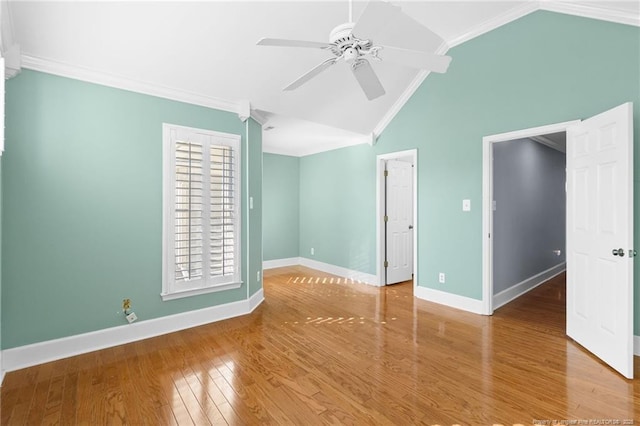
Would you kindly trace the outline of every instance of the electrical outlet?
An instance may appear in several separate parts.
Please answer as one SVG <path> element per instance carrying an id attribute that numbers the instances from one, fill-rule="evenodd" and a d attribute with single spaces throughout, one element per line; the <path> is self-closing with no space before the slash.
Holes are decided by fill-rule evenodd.
<path id="1" fill-rule="evenodd" d="M 133 312 L 129 313 L 131 314 L 126 315 L 126 318 L 129 323 L 133 323 L 134 322 L 138 319 L 135 313 Z"/>
<path id="2" fill-rule="evenodd" d="M 313 255 L 315 254 L 315 249 L 312 247 L 310 250 L 310 254 Z"/>
<path id="3" fill-rule="evenodd" d="M 125 311 L 129 310 L 131 307 L 131 300 L 127 298 L 125 299 L 123 299 L 122 308 Z"/>
<path id="4" fill-rule="evenodd" d="M 445 283 L 446 279 L 445 273 L 441 273 L 443 272 L 439 273 L 439 283 L 443 284 Z"/>
<path id="5" fill-rule="evenodd" d="M 260 282 L 261 274 L 261 272 L 259 271 L 257 271 L 257 282 Z"/>

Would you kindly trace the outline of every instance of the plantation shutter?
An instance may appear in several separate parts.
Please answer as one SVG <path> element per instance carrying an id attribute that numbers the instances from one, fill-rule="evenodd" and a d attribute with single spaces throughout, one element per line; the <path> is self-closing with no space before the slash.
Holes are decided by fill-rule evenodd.
<path id="1" fill-rule="evenodd" d="M 234 153 L 231 147 L 216 145 L 212 145 L 210 149 L 210 271 L 211 277 L 219 277 L 233 274 L 235 270 L 235 252 L 236 240 L 235 223 L 236 219 L 235 212 Z"/>
<path id="2" fill-rule="evenodd" d="M 165 137 L 168 141 L 169 156 L 165 160 L 165 168 L 170 169 L 169 176 L 165 176 L 165 235 L 163 286 L 163 296 L 206 288 L 228 288 L 240 286 L 240 209 L 239 136 L 216 132 L 165 125 Z"/>
<path id="3" fill-rule="evenodd" d="M 185 141 L 177 141 L 175 152 L 175 238 L 175 281 L 184 281 L 202 278 L 203 271 L 203 148 L 201 144 Z"/>

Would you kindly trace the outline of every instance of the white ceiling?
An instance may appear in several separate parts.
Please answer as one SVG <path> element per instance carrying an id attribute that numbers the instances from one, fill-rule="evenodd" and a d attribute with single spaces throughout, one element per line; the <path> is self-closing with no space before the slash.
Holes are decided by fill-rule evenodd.
<path id="1" fill-rule="evenodd" d="M 228 101 L 232 106 L 246 100 L 272 130 L 264 133 L 265 151 L 302 155 L 352 144 L 370 141 L 372 132 L 380 130 L 381 123 L 388 121 L 390 112 L 407 97 L 407 91 L 425 75 L 414 70 L 382 62 L 372 64 L 388 93 L 373 101 L 368 101 L 344 64 L 338 64 L 295 91 L 283 93 L 280 89 L 328 57 L 330 53 L 319 50 L 255 46 L 258 39 L 265 37 L 326 41 L 332 28 L 348 20 L 348 0 L 315 2 L 302 1 L 116 2 L 10 1 L 9 8 L 15 40 L 21 47 L 26 67 L 47 70 L 78 70 L 78 76 L 94 76 L 86 79 L 118 86 L 118 81 L 141 82 L 148 88 L 187 94 L 192 97 Z M 395 2 L 404 12 L 454 45 L 538 8 L 582 10 L 609 10 L 611 16 L 640 21 L 640 1 L 557 2 L 548 1 L 468 1 L 413 1 Z M 382 33 L 376 43 L 392 45 L 397 44 L 395 35 Z M 359 16 L 366 3 L 353 2 L 354 18 Z M 582 9 L 575 9 L 575 4 L 582 4 Z M 439 46 L 429 46 L 434 52 Z"/>
<path id="2" fill-rule="evenodd" d="M 566 132 L 560 132 L 556 133 L 536 136 L 529 138 L 534 141 L 542 144 L 561 152 L 566 153 Z"/>

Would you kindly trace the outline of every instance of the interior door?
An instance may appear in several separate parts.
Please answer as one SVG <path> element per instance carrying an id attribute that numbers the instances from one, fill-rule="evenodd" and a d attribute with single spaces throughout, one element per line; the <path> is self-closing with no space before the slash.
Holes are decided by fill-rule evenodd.
<path id="1" fill-rule="evenodd" d="M 627 103 L 586 120 L 567 130 L 567 334 L 572 338 L 627 378 L 633 378 L 633 167 L 632 103 Z"/>
<path id="2" fill-rule="evenodd" d="M 397 160 L 387 160 L 386 165 L 387 176 L 386 181 L 386 259 L 387 263 L 386 274 L 386 284 L 392 284 L 412 279 L 413 269 L 413 167 L 411 163 Z"/>

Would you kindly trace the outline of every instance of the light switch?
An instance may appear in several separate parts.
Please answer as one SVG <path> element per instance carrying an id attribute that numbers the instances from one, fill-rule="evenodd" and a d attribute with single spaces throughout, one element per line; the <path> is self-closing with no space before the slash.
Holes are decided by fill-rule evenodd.
<path id="1" fill-rule="evenodd" d="M 249 197 L 249 208 L 252 209 L 253 209 L 253 197 Z"/>
<path id="2" fill-rule="evenodd" d="M 470 204 L 470 200 L 468 199 L 464 199 L 462 202 L 462 207 L 463 211 L 470 211 L 471 208 Z"/>

